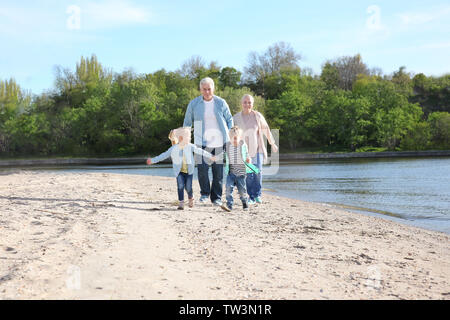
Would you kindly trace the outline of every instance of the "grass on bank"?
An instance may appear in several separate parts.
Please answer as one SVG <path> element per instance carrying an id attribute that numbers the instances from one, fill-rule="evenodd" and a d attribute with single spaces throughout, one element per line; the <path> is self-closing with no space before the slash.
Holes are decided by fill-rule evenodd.
<path id="1" fill-rule="evenodd" d="M 311 154 L 330 153 L 349 153 L 370 152 L 381 152 L 390 151 L 386 148 L 382 147 L 374 147 L 368 146 L 359 148 L 354 151 L 350 149 L 341 147 L 329 146 L 331 147 L 312 147 L 298 148 L 281 152 L 286 154 L 301 153 Z M 403 150 L 394 150 L 397 151 L 405 151 Z"/>

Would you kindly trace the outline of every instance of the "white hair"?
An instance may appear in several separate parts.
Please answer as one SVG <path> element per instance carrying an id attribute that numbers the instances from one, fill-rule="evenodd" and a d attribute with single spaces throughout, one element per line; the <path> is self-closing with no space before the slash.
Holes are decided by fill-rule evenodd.
<path id="1" fill-rule="evenodd" d="M 242 97 L 241 102 L 242 105 L 243 100 L 248 97 L 250 100 L 253 106 L 254 102 L 254 98 L 253 96 L 249 94 L 246 94 Z"/>
<path id="2" fill-rule="evenodd" d="M 214 81 L 213 79 L 209 77 L 206 77 L 201 80 L 199 86 L 201 91 L 202 87 L 202 85 L 205 84 L 209 84 L 211 85 L 211 89 L 214 90 L 215 84 L 214 86 Z"/>

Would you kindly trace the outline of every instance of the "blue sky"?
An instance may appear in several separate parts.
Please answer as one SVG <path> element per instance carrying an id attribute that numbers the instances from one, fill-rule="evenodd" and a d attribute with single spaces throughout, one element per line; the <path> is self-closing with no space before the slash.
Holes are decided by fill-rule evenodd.
<path id="1" fill-rule="evenodd" d="M 289 1 L 285 0 L 269 1 L 169 1 L 106 0 L 94 1 L 79 0 L 61 1 L 0 1 L 0 79 L 15 78 L 21 87 L 37 94 L 53 87 L 55 65 L 74 69 L 81 56 L 96 54 L 102 64 L 116 72 L 132 67 L 136 73 L 150 73 L 163 68 L 169 71 L 176 71 L 186 59 L 194 55 L 200 55 L 206 62 L 215 61 L 222 67 L 231 66 L 242 71 L 252 50 L 261 53 L 274 43 L 281 41 L 287 42 L 303 57 L 299 66 L 311 68 L 316 74 L 320 73 L 322 64 L 327 60 L 344 55 L 361 54 L 364 62 L 370 67 L 379 67 L 388 75 L 403 65 L 411 72 L 438 76 L 450 72 L 450 1 L 427 1 L 405 0 L 387 1 Z"/>

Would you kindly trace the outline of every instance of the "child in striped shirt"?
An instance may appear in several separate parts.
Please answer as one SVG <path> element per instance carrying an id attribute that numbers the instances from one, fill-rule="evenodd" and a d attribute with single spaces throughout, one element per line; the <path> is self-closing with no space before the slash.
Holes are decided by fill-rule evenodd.
<path id="1" fill-rule="evenodd" d="M 226 145 L 226 163 L 225 170 L 227 174 L 226 185 L 226 197 L 227 203 L 221 206 L 225 211 L 231 212 L 233 205 L 233 197 L 232 195 L 234 186 L 237 186 L 238 191 L 244 210 L 248 210 L 248 203 L 246 187 L 246 174 L 250 172 L 258 173 L 259 169 L 252 164 L 248 152 L 247 146 L 242 139 L 242 131 L 239 127 L 235 126 L 229 130 L 230 141 Z"/>

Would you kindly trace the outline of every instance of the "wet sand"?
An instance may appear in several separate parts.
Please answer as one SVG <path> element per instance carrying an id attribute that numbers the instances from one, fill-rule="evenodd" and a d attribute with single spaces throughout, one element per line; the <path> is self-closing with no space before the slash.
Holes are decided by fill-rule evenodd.
<path id="1" fill-rule="evenodd" d="M 235 209 L 230 213 L 209 204 L 196 203 L 193 209 L 176 210 L 177 199 L 175 178 L 97 173 L 79 173 L 9 170 L 0 174 L 0 299 L 445 299 L 450 300 L 450 237 L 446 234 L 421 229 L 324 205 L 310 203 L 264 194 L 264 203 L 243 211 L 235 195 Z M 198 198 L 198 183 L 194 180 L 194 194 Z"/>

